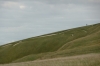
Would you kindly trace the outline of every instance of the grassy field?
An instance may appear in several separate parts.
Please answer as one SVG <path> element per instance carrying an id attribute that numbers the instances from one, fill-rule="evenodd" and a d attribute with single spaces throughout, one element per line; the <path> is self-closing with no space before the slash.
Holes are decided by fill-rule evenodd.
<path id="1" fill-rule="evenodd" d="M 61 31 L 48 34 L 39 36 L 33 37 L 26 39 L 25 39 L 11 43 L 0 46 L 0 64 L 14 63 L 23 62 L 39 60 L 50 59 L 54 58 L 75 56 L 79 55 L 83 55 L 93 53 L 97 54 L 100 53 L 100 23 L 98 24 L 97 24 L 86 26 L 70 29 Z M 99 55 L 98 57 L 100 58 Z M 57 63 L 59 63 L 58 61 Z M 94 56 L 95 58 L 95 55 Z"/>
<path id="2" fill-rule="evenodd" d="M 68 57 L 64 57 L 51 59 L 39 60 L 27 62 L 17 63 L 6 64 L 4 65 L 3 64 L 1 65 L 0 66 L 96 66 L 100 66 L 100 54 L 87 54 L 83 55 L 73 56 Z"/>

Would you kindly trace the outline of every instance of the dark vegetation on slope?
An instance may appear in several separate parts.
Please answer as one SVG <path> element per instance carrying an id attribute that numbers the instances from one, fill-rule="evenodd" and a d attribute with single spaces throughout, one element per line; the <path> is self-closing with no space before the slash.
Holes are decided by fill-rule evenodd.
<path id="1" fill-rule="evenodd" d="M 61 31 L 53 33 L 40 36 L 30 38 L 19 41 L 18 41 L 8 44 L 1 46 L 0 47 L 0 62 L 1 64 L 15 62 L 19 62 L 30 61 L 38 59 L 44 59 L 49 58 L 62 57 L 76 55 L 90 53 L 99 53 L 100 51 L 100 24 L 94 24 L 96 25 L 91 25 L 77 28 Z"/>

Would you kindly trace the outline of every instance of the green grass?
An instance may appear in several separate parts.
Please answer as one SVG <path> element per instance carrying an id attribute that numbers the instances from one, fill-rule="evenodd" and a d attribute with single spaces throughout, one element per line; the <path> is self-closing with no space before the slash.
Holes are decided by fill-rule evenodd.
<path id="1" fill-rule="evenodd" d="M 8 44 L 7 45 L 9 46 L 2 45 L 4 46 L 0 46 L 0 63 L 2 64 L 14 62 L 19 62 L 32 61 L 38 59 L 42 59 L 53 58 L 62 57 L 78 55 L 92 53 L 100 53 L 100 24 L 95 24 L 93 25 L 85 26 L 71 29 L 67 30 L 65 30 L 49 34 L 43 35 L 41 36 L 45 36 L 47 37 L 36 36 L 38 37 L 32 37 L 27 39 L 21 40 L 23 42 L 18 41 Z M 50 34 L 55 34 L 57 35 L 48 36 L 45 35 L 52 35 Z M 20 43 L 18 45 L 14 46 L 16 43 Z M 73 33 L 73 37 L 72 35 Z"/>

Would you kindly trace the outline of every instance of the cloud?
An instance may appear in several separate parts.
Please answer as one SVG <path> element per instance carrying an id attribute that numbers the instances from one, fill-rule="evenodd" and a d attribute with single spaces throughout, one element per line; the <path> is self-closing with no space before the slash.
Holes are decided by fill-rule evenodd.
<path id="1" fill-rule="evenodd" d="M 15 2 L 6 2 L 2 5 L 5 7 L 11 7 L 19 5 L 19 3 Z"/>
<path id="2" fill-rule="evenodd" d="M 90 2 L 98 3 L 99 2 L 100 4 L 100 0 L 87 0 Z"/>
<path id="3" fill-rule="evenodd" d="M 8 7 L 11 8 L 12 7 L 20 5 L 16 2 L 5 2 L 1 5 L 4 7 Z"/>
<path id="4" fill-rule="evenodd" d="M 25 9 L 25 6 L 23 5 L 18 6 L 21 8 L 19 9 Z"/>
<path id="5" fill-rule="evenodd" d="M 9 42 L 13 40 L 15 40 L 14 41 L 23 39 L 39 35 L 53 32 L 67 29 L 80 26 L 84 26 L 86 24 L 92 24 L 100 22 L 100 15 L 99 10 L 100 12 L 99 6 L 100 8 L 100 4 L 99 0 L 0 0 L 0 38 L 0 44 L 5 44 L 3 43 Z M 6 39 L 5 40 L 5 41 L 2 40 Z"/>
<path id="6" fill-rule="evenodd" d="M 22 3 L 10 1 L 5 1 L 7 2 L 2 2 L 4 3 L 0 5 L 3 7 L 8 8 L 12 8 L 17 9 L 15 8 L 25 9 L 27 7 L 24 5 L 22 5 Z"/>

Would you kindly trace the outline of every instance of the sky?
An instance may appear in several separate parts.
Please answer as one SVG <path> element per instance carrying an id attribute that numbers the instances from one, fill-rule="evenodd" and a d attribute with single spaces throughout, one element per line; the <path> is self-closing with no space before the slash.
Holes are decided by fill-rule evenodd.
<path id="1" fill-rule="evenodd" d="M 90 25 L 93 24 L 100 23 L 100 0 L 0 0 L 0 45 L 6 44 L 7 43 L 16 41 L 32 37 L 40 35 L 54 32 L 64 30 L 78 27 L 83 26 L 87 25 L 86 24 Z"/>

